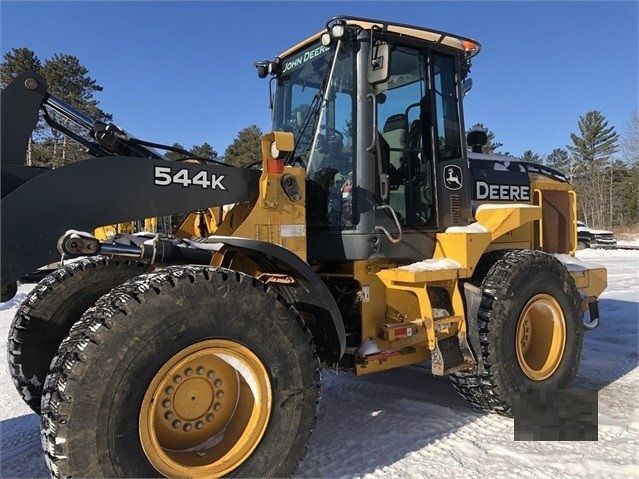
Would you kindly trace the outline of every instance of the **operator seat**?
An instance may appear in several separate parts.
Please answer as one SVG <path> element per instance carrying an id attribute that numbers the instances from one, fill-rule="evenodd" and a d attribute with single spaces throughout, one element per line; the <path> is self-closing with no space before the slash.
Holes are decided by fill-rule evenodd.
<path id="1" fill-rule="evenodd" d="M 389 116 L 384 125 L 381 136 L 388 146 L 388 171 L 390 183 L 389 201 L 390 205 L 398 215 L 399 220 L 403 223 L 406 216 L 405 198 L 404 173 L 403 175 L 405 161 L 404 156 L 406 148 L 406 141 L 408 126 L 407 116 L 402 113 Z"/>
<path id="2" fill-rule="evenodd" d="M 408 126 L 408 121 L 406 115 L 402 113 L 390 116 L 386 121 L 382 131 L 382 135 L 388 144 L 390 151 L 389 158 L 390 164 L 394 166 L 396 169 L 400 169 L 401 165 L 401 158 L 403 157 L 406 144 L 406 137 Z"/>
<path id="3" fill-rule="evenodd" d="M 429 160 L 422 155 L 422 124 L 420 120 L 415 120 L 411 123 L 408 133 L 408 137 L 405 156 L 406 160 L 406 204 L 409 205 L 409 216 L 408 220 L 413 224 L 420 225 L 427 225 L 432 219 L 432 209 L 433 197 L 431 175 L 431 166 Z"/>

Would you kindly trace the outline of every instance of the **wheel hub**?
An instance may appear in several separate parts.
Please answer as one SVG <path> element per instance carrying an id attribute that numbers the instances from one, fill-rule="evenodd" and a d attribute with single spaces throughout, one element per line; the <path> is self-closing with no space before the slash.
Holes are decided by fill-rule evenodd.
<path id="1" fill-rule="evenodd" d="M 565 348 L 566 338 L 566 322 L 560 305 L 552 296 L 545 294 L 539 294 L 530 299 L 524 308 L 517 324 L 515 343 L 515 348 L 518 362 L 523 372 L 532 380 L 541 381 L 546 379 L 554 374 L 562 360 Z"/>
<path id="2" fill-rule="evenodd" d="M 148 459 L 158 471 L 169 477 L 207 477 L 224 475 L 237 467 L 249 457 L 266 430 L 272 401 L 270 382 L 264 365 L 248 348 L 235 342 L 224 340 L 208 340 L 188 347 L 167 361 L 153 379 L 146 392 L 140 412 L 140 439 Z"/>
<path id="3" fill-rule="evenodd" d="M 224 393 L 221 380 L 211 374 L 212 378 L 202 377 L 187 378 L 176 387 L 170 386 L 166 387 L 162 396 L 160 396 L 161 407 L 156 412 L 161 415 L 160 421 L 164 421 L 174 429 L 182 428 L 185 432 L 200 431 L 205 435 L 211 432 L 215 416 L 214 413 L 222 409 Z M 217 390 L 213 384 L 217 381 L 220 386 Z"/>

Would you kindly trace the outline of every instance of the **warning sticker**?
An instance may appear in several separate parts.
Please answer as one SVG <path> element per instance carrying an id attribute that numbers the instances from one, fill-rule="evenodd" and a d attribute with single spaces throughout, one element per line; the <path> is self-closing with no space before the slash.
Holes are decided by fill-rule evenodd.
<path id="1" fill-rule="evenodd" d="M 291 237 L 302 237 L 306 236 L 306 225 L 280 225 L 280 234 L 282 238 Z"/>

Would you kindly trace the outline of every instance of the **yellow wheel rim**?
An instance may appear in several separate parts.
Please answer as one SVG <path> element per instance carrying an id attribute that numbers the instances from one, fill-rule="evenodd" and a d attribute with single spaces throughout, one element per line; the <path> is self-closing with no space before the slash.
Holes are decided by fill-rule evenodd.
<path id="1" fill-rule="evenodd" d="M 139 415 L 139 431 L 142 447 L 149 461 L 159 472 L 168 477 L 221 477 L 235 469 L 251 455 L 264 434 L 269 420 L 272 402 L 271 384 L 265 367 L 256 355 L 243 345 L 229 340 L 214 339 L 196 343 L 170 358 L 153 378 L 144 396 Z"/>
<path id="2" fill-rule="evenodd" d="M 541 381 L 551 376 L 557 369 L 563 357 L 566 339 L 566 324 L 562 309 L 558 303 L 552 296 L 545 294 L 539 294 L 530 299 L 524 308 L 517 325 L 516 334 L 516 353 L 519 364 L 524 373 L 532 380 Z"/>

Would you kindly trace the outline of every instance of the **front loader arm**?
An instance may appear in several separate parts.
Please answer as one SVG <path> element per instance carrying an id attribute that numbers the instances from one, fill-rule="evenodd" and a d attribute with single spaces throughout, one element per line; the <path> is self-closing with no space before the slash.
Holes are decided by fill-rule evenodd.
<path id="1" fill-rule="evenodd" d="M 0 114 L 1 141 L 0 146 L 0 156 L 3 165 L 23 166 L 29 138 L 38 121 L 40 108 L 47 94 L 47 85 L 43 77 L 33 72 L 26 71 L 21 73 L 8 85 L 2 90 Z"/>
<path id="2" fill-rule="evenodd" d="M 58 261 L 60 257 L 56 249 L 57 240 L 70 228 L 91 231 L 101 225 L 123 222 L 141 218 L 179 213 L 214 206 L 252 200 L 258 197 L 260 170 L 242 169 L 216 164 L 195 164 L 148 158 L 107 156 L 77 162 L 57 169 L 47 170 L 25 183 L 1 199 L 1 219 L 2 285 L 8 284 L 44 265 Z"/>
<path id="3" fill-rule="evenodd" d="M 91 118 L 48 93 L 46 79 L 36 72 L 24 71 L 1 91 L 1 150 L 0 251 L 2 255 L 1 282 L 4 287 L 36 269 L 59 260 L 55 247 L 57 241 L 69 228 L 91 230 L 104 225 L 252 200 L 258 196 L 260 171 L 240 169 L 215 162 L 191 162 L 169 161 L 153 148 L 175 149 L 138 140 L 116 126 Z M 94 158 L 53 169 L 23 166 L 30 135 L 37 124 L 40 110 L 49 125 L 82 144 Z M 55 120 L 52 113 L 65 120 L 65 124 L 75 124 L 74 131 Z M 188 158 L 190 152 L 180 151 Z"/>

